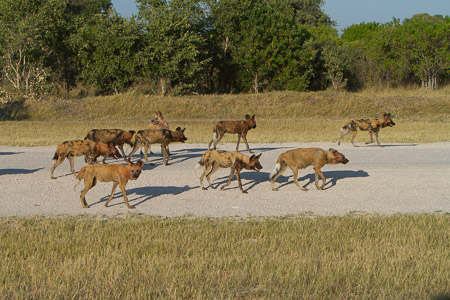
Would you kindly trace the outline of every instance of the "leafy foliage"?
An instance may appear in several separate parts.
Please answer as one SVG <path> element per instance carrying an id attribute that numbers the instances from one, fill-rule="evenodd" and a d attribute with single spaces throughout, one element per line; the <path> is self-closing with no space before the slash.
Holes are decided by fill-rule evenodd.
<path id="1" fill-rule="evenodd" d="M 332 20 L 322 10 L 324 0 L 282 0 L 264 1 L 242 0 L 137 0 L 139 14 L 128 19 L 121 17 L 114 11 L 110 0 L 2 0 L 0 4 L 0 71 L 2 90 L 36 100 L 51 92 L 68 91 L 77 86 L 85 86 L 99 94 L 123 93 L 133 86 L 142 86 L 150 81 L 152 93 L 164 95 L 207 93 L 230 93 L 292 90 L 293 91 L 323 90 L 328 88 L 353 90 L 375 86 L 405 86 L 412 85 L 435 89 L 449 81 L 450 65 L 450 17 L 437 15 L 419 14 L 403 21 L 395 19 L 385 24 L 375 23 L 364 23 L 348 26 L 339 37 Z"/>

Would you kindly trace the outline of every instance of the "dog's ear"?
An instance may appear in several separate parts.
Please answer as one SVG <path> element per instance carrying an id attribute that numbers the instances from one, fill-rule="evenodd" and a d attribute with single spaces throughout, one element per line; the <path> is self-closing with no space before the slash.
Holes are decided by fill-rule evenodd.
<path id="1" fill-rule="evenodd" d="M 175 131 L 180 131 L 181 129 L 181 127 L 177 127 Z"/>
<path id="2" fill-rule="evenodd" d="M 245 119 L 249 119 L 250 117 L 249 113 L 248 115 L 247 113 L 245 116 Z"/>
<path id="3" fill-rule="evenodd" d="M 185 128 L 181 130 L 182 132 L 183 134 L 184 132 L 184 131 L 187 129 Z"/>
<path id="4" fill-rule="evenodd" d="M 255 115 L 253 115 L 252 117 L 253 121 L 255 119 Z"/>
<path id="5" fill-rule="evenodd" d="M 256 156 L 257 155 L 252 155 L 250 159 L 251 161 L 254 160 L 258 160 L 262 154 L 261 152 L 260 154 Z"/>
<path id="6" fill-rule="evenodd" d="M 135 164 L 138 165 L 141 169 L 143 167 L 144 163 L 142 160 L 140 160 Z"/>
<path id="7" fill-rule="evenodd" d="M 329 152 L 336 152 L 336 150 L 332 148 L 329 148 Z"/>

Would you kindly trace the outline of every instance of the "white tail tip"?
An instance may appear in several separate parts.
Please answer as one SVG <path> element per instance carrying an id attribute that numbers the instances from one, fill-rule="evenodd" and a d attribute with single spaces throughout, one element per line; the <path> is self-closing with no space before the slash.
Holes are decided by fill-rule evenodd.
<path id="1" fill-rule="evenodd" d="M 274 169 L 271 173 L 270 175 L 270 179 L 271 179 L 277 174 L 281 167 L 282 166 L 278 163 L 277 163 Z"/>

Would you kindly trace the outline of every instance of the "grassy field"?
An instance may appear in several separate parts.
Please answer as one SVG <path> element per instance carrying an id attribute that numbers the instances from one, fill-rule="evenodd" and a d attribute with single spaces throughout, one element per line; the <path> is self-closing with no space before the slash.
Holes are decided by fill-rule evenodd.
<path id="1" fill-rule="evenodd" d="M 0 218 L 0 299 L 447 299 L 450 294 L 450 215 L 399 215 L 389 217 L 370 216 L 318 217 L 310 216 L 256 219 L 207 219 L 138 217 L 121 218 L 83 217 L 45 218 Z"/>
<path id="2" fill-rule="evenodd" d="M 393 112 L 396 127 L 382 130 L 380 136 L 381 142 L 424 143 L 450 141 L 450 97 L 446 90 L 432 91 L 386 90 L 388 91 L 365 91 L 361 93 L 327 92 L 303 93 L 289 92 L 252 95 L 217 95 L 173 97 L 146 96 L 133 93 L 104 97 L 64 100 L 51 100 L 32 103 L 23 108 L 28 114 L 27 120 L 0 122 L 0 145 L 19 146 L 55 145 L 69 139 L 83 139 L 88 131 L 93 128 L 119 128 L 127 130 L 145 129 L 155 110 L 161 110 L 173 130 L 178 126 L 185 127 L 189 143 L 208 143 L 212 134 L 212 126 L 216 121 L 224 119 L 242 119 L 246 113 L 256 114 L 257 128 L 249 133 L 249 143 L 262 142 L 336 142 L 339 137 L 339 128 L 348 120 L 354 118 L 381 117 L 384 112 Z M 357 142 L 365 142 L 368 138 L 367 133 L 358 135 Z M 236 136 L 226 136 L 222 142 L 236 142 Z M 349 137 L 343 142 L 349 142 Z"/>

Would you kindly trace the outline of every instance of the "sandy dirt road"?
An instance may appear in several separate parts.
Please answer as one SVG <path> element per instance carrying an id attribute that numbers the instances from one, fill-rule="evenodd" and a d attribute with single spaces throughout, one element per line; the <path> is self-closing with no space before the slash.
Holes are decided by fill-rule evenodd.
<path id="1" fill-rule="evenodd" d="M 225 190 L 201 190 L 199 182 L 201 171 L 195 172 L 194 167 L 206 149 L 206 144 L 175 144 L 170 146 L 172 158 L 168 166 L 163 165 L 158 147 L 153 147 L 156 154 L 149 156 L 154 166 L 146 164 L 140 179 L 128 183 L 127 192 L 130 202 L 137 209 L 129 210 L 124 204 L 122 194 L 118 191 L 107 209 L 104 204 L 111 190 L 112 183 L 100 183 L 87 193 L 86 199 L 91 208 L 83 210 L 79 198 L 83 183 L 74 188 L 76 181 L 66 161 L 55 170 L 56 180 L 50 180 L 50 170 L 55 147 L 0 147 L 0 217 L 38 215 L 80 215 L 84 214 L 113 215 L 137 214 L 163 216 L 208 216 L 215 217 L 278 216 L 303 214 L 326 215 L 343 215 L 349 213 L 374 213 L 381 214 L 450 212 L 450 143 L 416 144 L 387 144 L 383 147 L 369 146 L 353 147 L 350 143 L 338 146 L 334 143 L 285 143 L 281 144 L 249 144 L 256 154 L 262 153 L 261 160 L 263 170 L 259 172 L 243 171 L 242 178 L 244 189 L 248 189 L 248 194 L 241 194 L 235 179 Z M 289 169 L 277 180 L 278 192 L 272 192 L 268 178 L 280 153 L 299 147 L 320 147 L 326 149 L 332 147 L 343 153 L 350 161 L 347 165 L 327 165 L 322 170 L 328 182 L 323 192 L 314 187 L 314 170 L 310 167 L 299 172 L 300 184 L 309 190 L 305 193 L 292 184 L 292 174 Z M 229 169 L 221 169 L 213 177 L 215 184 L 226 182 L 229 173 Z M 235 144 L 222 144 L 217 148 L 225 150 L 234 150 Z M 75 160 L 76 171 L 86 164 L 81 157 Z M 132 160 L 138 160 L 138 154 Z"/>

